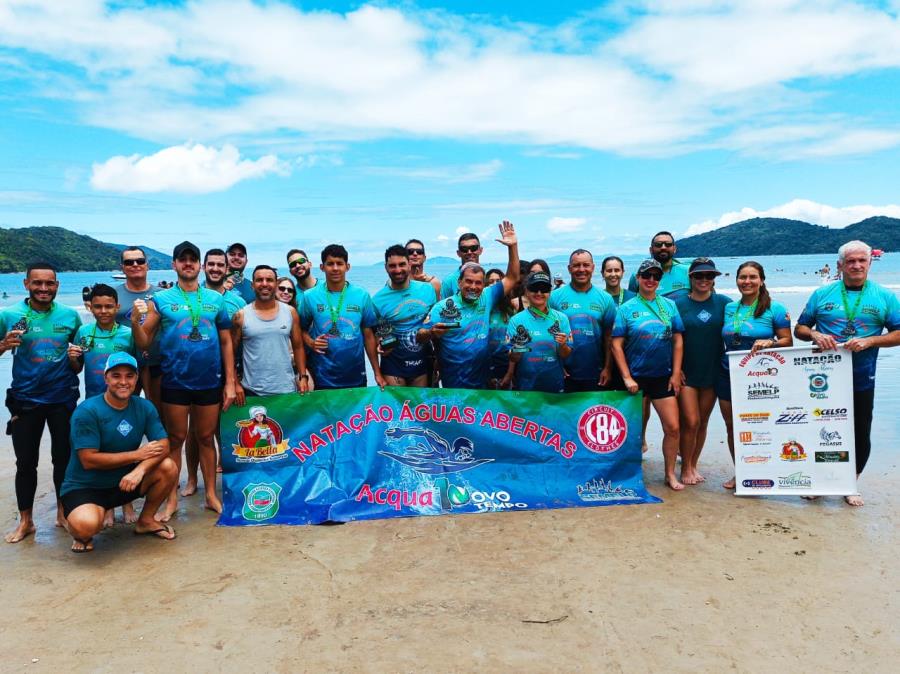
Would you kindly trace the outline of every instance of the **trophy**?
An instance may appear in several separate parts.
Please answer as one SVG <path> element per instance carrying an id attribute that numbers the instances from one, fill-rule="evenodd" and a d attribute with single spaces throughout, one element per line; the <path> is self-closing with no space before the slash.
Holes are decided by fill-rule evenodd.
<path id="1" fill-rule="evenodd" d="M 398 341 L 396 337 L 393 333 L 393 327 L 391 323 L 385 319 L 382 318 L 378 320 L 375 331 L 376 335 L 380 341 L 382 348 L 386 349 L 394 347 Z"/>
<path id="2" fill-rule="evenodd" d="M 548 333 L 555 338 L 556 336 L 562 332 L 560 325 L 558 320 L 551 325 L 552 326 L 548 329 Z"/>
<path id="3" fill-rule="evenodd" d="M 523 325 L 518 325 L 516 332 L 510 339 L 511 351 L 515 353 L 522 353 L 530 351 L 530 349 L 527 345 L 531 342 L 531 336 Z"/>
<path id="4" fill-rule="evenodd" d="M 452 298 L 449 298 L 446 303 L 445 307 L 440 312 L 441 321 L 447 329 L 459 328 L 462 316 L 461 312 L 454 302 Z"/>

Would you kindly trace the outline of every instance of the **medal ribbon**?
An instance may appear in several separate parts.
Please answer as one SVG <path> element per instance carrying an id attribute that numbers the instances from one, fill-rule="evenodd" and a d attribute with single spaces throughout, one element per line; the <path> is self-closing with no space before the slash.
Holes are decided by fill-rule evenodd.
<path id="1" fill-rule="evenodd" d="M 549 311 L 545 313 L 541 311 L 532 305 L 530 304 L 529 309 L 534 316 L 545 320 L 549 319 Z"/>
<path id="2" fill-rule="evenodd" d="M 662 322 L 666 329 L 671 328 L 671 318 L 661 305 L 658 296 L 655 299 L 656 310 L 648 303 L 644 297 L 638 294 L 638 296 L 647 309 Z"/>
<path id="3" fill-rule="evenodd" d="M 114 321 L 112 328 L 107 336 L 101 336 L 102 339 L 113 339 L 115 336 L 120 325 Z M 95 344 L 98 326 L 99 325 L 95 322 L 92 332 L 90 340 L 89 348 L 93 348 Z"/>
<path id="4" fill-rule="evenodd" d="M 747 314 L 742 314 L 741 311 L 743 304 L 739 301 L 733 317 L 733 330 L 736 335 L 740 335 L 741 331 L 741 326 L 744 321 L 744 319 L 753 316 L 758 305 L 758 297 L 749 307 Z"/>
<path id="5" fill-rule="evenodd" d="M 326 289 L 326 297 L 328 304 L 333 326 L 337 327 L 344 301 L 346 289 L 348 284 L 345 282 L 344 286 L 340 292 L 337 309 L 331 302 L 331 297 L 332 291 Z"/>
<path id="6" fill-rule="evenodd" d="M 191 317 L 192 327 L 195 331 L 198 328 L 202 312 L 202 306 L 200 300 L 200 293 L 199 288 L 196 292 L 197 300 L 197 306 L 195 307 L 187 293 L 179 286 L 178 286 L 181 293 L 188 308 Z"/>
<path id="7" fill-rule="evenodd" d="M 868 283 L 867 280 L 858 294 L 854 305 L 851 312 L 849 304 L 849 299 L 846 287 L 842 282 L 841 284 L 841 291 L 843 304 L 848 325 L 852 325 L 859 308 Z"/>
<path id="8" fill-rule="evenodd" d="M 30 301 L 26 302 L 27 310 L 26 314 L 23 318 L 25 322 L 26 326 L 26 330 L 30 329 L 32 320 L 37 314 L 45 314 L 50 315 L 56 308 L 56 303 L 52 301 L 50 308 L 47 312 L 38 312 L 32 309 Z"/>

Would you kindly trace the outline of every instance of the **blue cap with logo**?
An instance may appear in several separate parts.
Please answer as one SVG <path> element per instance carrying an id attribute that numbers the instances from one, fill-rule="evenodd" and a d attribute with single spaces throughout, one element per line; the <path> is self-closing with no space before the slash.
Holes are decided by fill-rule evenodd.
<path id="1" fill-rule="evenodd" d="M 127 352 L 121 351 L 111 354 L 107 360 L 106 365 L 104 370 L 104 374 L 115 367 L 123 365 L 130 367 L 137 371 L 138 367 L 137 360 Z"/>

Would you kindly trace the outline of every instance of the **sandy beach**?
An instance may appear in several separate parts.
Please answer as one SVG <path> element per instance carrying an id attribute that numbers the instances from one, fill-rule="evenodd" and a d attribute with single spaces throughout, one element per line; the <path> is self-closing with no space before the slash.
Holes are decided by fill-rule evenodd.
<path id="1" fill-rule="evenodd" d="M 174 543 L 135 537 L 123 523 L 97 537 L 93 554 L 73 555 L 65 532 L 54 528 L 48 450 L 42 457 L 36 515 L 39 533 L 18 545 L 0 545 L 0 562 L 5 570 L 0 621 L 5 645 L 1 671 L 360 671 L 697 671 L 890 672 L 900 655 L 896 464 L 890 424 L 879 424 L 876 410 L 875 450 L 861 486 L 868 505 L 854 510 L 835 497 L 808 504 L 797 498 L 739 498 L 718 487 L 730 473 L 721 422 L 715 418 L 705 456 L 707 484 L 675 494 L 662 486 L 662 460 L 657 448 L 646 455 L 644 474 L 649 488 L 664 504 L 388 520 L 315 527 L 218 528 L 212 513 L 202 510 L 202 495 L 185 499 L 174 523 L 180 536 Z M 13 454 L 6 438 L 0 467 L 4 530 L 14 526 Z M 648 432 L 652 442 L 660 437 L 654 419 Z"/>

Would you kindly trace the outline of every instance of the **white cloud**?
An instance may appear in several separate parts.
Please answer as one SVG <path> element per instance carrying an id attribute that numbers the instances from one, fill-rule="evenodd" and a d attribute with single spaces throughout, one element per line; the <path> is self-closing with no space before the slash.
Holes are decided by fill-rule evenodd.
<path id="1" fill-rule="evenodd" d="M 460 226 L 455 229 L 455 233 L 456 237 L 458 237 L 470 231 L 470 229 L 464 226 Z"/>
<path id="2" fill-rule="evenodd" d="M 274 155 L 267 155 L 255 160 L 241 159 L 239 152 L 234 146 L 226 144 L 220 150 L 200 144 L 187 144 L 165 148 L 152 155 L 115 156 L 102 163 L 94 163 L 91 184 L 95 189 L 120 193 L 139 192 L 163 192 L 206 193 L 226 190 L 241 181 L 261 177 L 271 173 L 286 174 L 290 169 Z"/>
<path id="3" fill-rule="evenodd" d="M 834 228 L 841 228 L 870 217 L 879 215 L 900 218 L 900 205 L 892 204 L 882 206 L 866 205 L 859 205 L 843 207 L 835 207 L 803 199 L 796 199 L 787 203 L 761 211 L 748 207 L 724 214 L 717 219 L 693 224 L 684 232 L 683 236 L 690 236 L 707 232 L 748 219 L 767 217 L 793 219 Z"/>
<path id="4" fill-rule="evenodd" d="M 487 162 L 462 165 L 412 168 L 388 167 L 369 167 L 365 169 L 369 174 L 424 180 L 428 180 L 450 184 L 484 181 L 494 176 L 502 167 L 502 162 L 495 159 Z"/>
<path id="5" fill-rule="evenodd" d="M 450 237 L 446 235 L 442 234 L 441 234 L 436 237 L 436 240 L 442 243 L 447 243 L 450 239 Z"/>
<path id="6" fill-rule="evenodd" d="M 547 221 L 546 226 L 551 233 L 573 233 L 581 230 L 587 221 L 586 218 L 568 217 L 552 217 Z"/>
<path id="7" fill-rule="evenodd" d="M 790 160 L 812 159 L 836 156 L 864 155 L 900 146 L 900 131 L 888 129 L 863 129 L 847 128 L 846 123 L 830 122 L 821 124 L 776 125 L 768 127 L 740 129 L 721 142 L 722 146 L 742 153 L 767 159 Z"/>
<path id="8" fill-rule="evenodd" d="M 19 81 L 41 96 L 72 101 L 85 122 L 169 145 L 191 138 L 216 145 L 231 139 L 248 148 L 255 138 L 284 133 L 317 141 L 352 141 L 371 138 L 447 138 L 659 156 L 713 146 L 734 129 L 766 117 L 777 127 L 814 113 L 821 93 L 831 93 L 840 77 L 900 67 L 900 21 L 875 4 L 840 0 L 683 0 L 623 2 L 621 31 L 611 39 L 602 19 L 587 14 L 557 26 L 528 25 L 442 11 L 365 5 L 350 12 L 305 11 L 286 1 L 211 0 L 151 5 L 129 2 L 20 0 L 0 3 L 0 48 L 27 58 L 24 67 L 48 76 L 27 77 L 19 67 Z M 865 153 L 895 145 L 898 131 L 885 121 L 877 128 L 860 114 L 845 116 L 838 139 L 798 139 L 794 157 Z M 453 181 L 481 180 L 495 174 L 500 165 L 489 162 L 453 177 L 435 169 L 412 170 L 408 177 Z M 734 141 L 739 153 L 754 150 Z"/>

